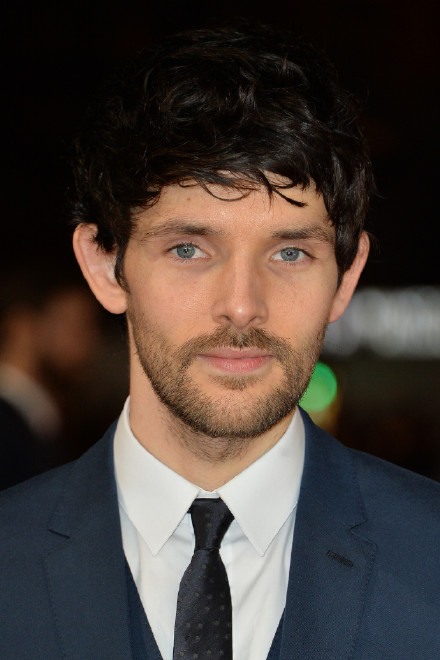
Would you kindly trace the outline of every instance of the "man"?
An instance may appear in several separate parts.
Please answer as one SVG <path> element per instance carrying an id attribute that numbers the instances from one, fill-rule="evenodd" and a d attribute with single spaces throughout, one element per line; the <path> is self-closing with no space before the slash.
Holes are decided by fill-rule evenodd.
<path id="1" fill-rule="evenodd" d="M 28 264 L 19 272 L 2 274 L 2 289 L 0 299 L 0 490 L 11 486 L 67 460 L 69 437 L 73 437 L 67 403 L 80 383 L 86 367 L 96 350 L 99 337 L 97 311 L 92 298 L 84 287 L 72 282 L 57 280 L 47 272 L 35 274 Z"/>
<path id="2" fill-rule="evenodd" d="M 110 85 L 90 115 L 77 146 L 76 257 L 95 296 L 111 313 L 126 313 L 130 348 L 130 397 L 121 416 L 102 441 L 77 462 L 5 493 L 2 500 L 2 623 L 1 658 L 130 659 L 223 658 L 252 659 L 438 658 L 440 654 L 438 542 L 440 538 L 440 490 L 438 485 L 373 458 L 346 449 L 313 425 L 297 407 L 318 358 L 326 327 L 345 311 L 368 255 L 368 238 L 362 229 L 371 183 L 370 166 L 350 101 L 338 87 L 332 69 L 314 50 L 266 28 L 245 33 L 233 30 L 200 31 L 172 38 L 156 51 L 142 55 Z"/>

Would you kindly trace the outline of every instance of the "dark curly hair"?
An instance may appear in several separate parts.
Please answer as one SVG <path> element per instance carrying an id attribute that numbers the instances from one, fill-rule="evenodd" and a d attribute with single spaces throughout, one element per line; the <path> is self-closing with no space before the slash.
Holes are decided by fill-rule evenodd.
<path id="1" fill-rule="evenodd" d="M 250 29 L 224 28 L 186 32 L 166 39 L 158 48 L 143 52 L 106 84 L 89 111 L 82 131 L 75 144 L 74 170 L 76 183 L 73 207 L 75 223 L 96 223 L 97 229 L 96 242 L 105 251 L 117 250 L 116 276 L 123 283 L 123 256 L 131 233 L 134 214 L 156 203 L 164 186 L 191 180 L 203 185 L 215 183 L 237 188 L 241 194 L 260 185 L 266 186 L 269 194 L 283 194 L 282 188 L 270 182 L 265 173 L 271 172 L 286 178 L 293 186 L 314 184 L 323 197 L 336 234 L 336 257 L 340 275 L 349 268 L 354 258 L 367 209 L 373 181 L 367 147 L 357 123 L 357 109 L 350 96 L 340 88 L 335 71 L 326 58 L 308 43 L 292 39 L 290 34 L 262 26 Z"/>

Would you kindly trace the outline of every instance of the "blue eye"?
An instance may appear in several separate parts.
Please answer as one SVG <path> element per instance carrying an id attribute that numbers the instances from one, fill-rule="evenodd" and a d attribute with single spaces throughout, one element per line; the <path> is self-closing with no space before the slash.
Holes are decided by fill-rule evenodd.
<path id="1" fill-rule="evenodd" d="M 301 250 L 294 248 L 284 248 L 277 253 L 274 258 L 277 260 L 281 260 L 291 262 L 299 261 L 302 257 L 303 253 Z"/>
<path id="2" fill-rule="evenodd" d="M 205 256 L 202 250 L 196 246 L 192 244 L 182 244 L 172 248 L 171 252 L 181 259 L 187 260 L 191 260 L 195 258 L 200 258 Z"/>
<path id="3" fill-rule="evenodd" d="M 188 244 L 184 244 L 186 245 L 181 245 L 175 248 L 177 256 L 181 258 L 188 259 L 192 258 L 194 255 L 196 250 L 195 246 Z"/>

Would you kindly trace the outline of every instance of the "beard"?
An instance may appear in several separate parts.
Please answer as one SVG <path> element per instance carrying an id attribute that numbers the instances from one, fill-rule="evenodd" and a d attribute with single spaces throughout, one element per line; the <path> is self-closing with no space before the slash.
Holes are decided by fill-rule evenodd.
<path id="1" fill-rule="evenodd" d="M 177 347 L 170 344 L 163 334 L 140 314 L 129 307 L 127 314 L 130 322 L 134 345 L 141 365 L 155 393 L 171 414 L 171 418 L 181 435 L 199 435 L 210 438 L 225 439 L 223 445 L 225 454 L 238 453 L 246 440 L 261 435 L 270 429 L 292 412 L 306 390 L 320 353 L 325 334 L 326 324 L 320 327 L 314 336 L 301 346 L 294 349 L 286 340 L 258 328 L 252 328 L 241 334 L 228 327 L 218 327 L 213 333 L 198 336 Z M 194 380 L 189 373 L 191 366 L 198 356 L 205 351 L 221 347 L 250 348 L 263 349 L 272 355 L 281 369 L 281 376 L 277 384 L 258 394 L 252 391 L 254 386 L 259 383 L 264 385 L 264 375 L 246 374 L 209 376 L 210 380 L 218 384 L 219 394 L 210 397 Z"/>

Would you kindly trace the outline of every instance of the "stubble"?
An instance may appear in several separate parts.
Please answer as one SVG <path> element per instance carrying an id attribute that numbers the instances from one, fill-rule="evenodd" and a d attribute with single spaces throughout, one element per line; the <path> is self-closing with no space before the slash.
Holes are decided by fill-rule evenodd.
<path id="1" fill-rule="evenodd" d="M 219 327 L 212 333 L 198 336 L 177 347 L 170 345 L 166 338 L 140 314 L 129 308 L 128 314 L 137 355 L 154 391 L 169 413 L 165 420 L 171 431 L 192 453 L 205 460 L 213 462 L 221 461 L 241 453 L 252 439 L 265 433 L 293 411 L 307 388 L 324 340 L 326 325 L 322 327 L 303 345 L 294 349 L 286 340 L 259 328 L 251 328 L 243 334 L 225 326 Z M 198 386 L 189 373 L 191 366 L 200 354 L 219 347 L 256 348 L 269 352 L 278 363 L 281 373 L 278 383 L 266 390 L 258 385 L 264 377 L 258 374 L 218 375 L 209 377 L 218 385 L 219 394 L 214 397 L 209 395 Z M 257 395 L 256 389 L 265 391 Z"/>

